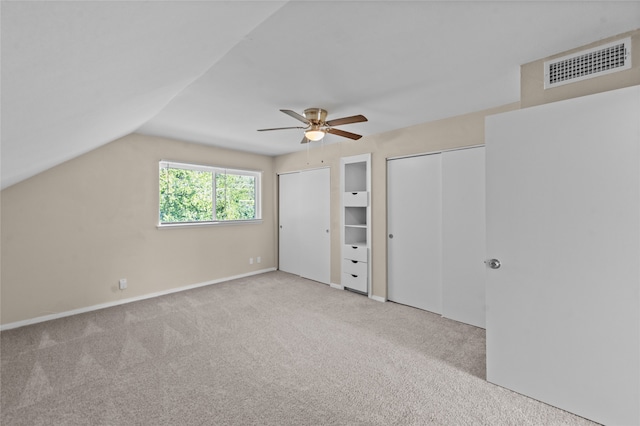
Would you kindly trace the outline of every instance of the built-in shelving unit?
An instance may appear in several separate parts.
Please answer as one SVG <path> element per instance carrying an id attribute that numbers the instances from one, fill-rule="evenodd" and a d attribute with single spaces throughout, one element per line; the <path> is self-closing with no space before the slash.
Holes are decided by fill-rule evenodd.
<path id="1" fill-rule="evenodd" d="M 371 291 L 369 284 L 371 273 L 370 255 L 369 257 L 371 238 L 371 211 L 370 204 L 371 174 L 370 169 L 371 153 L 341 158 L 342 210 L 342 287 L 370 295 Z"/>

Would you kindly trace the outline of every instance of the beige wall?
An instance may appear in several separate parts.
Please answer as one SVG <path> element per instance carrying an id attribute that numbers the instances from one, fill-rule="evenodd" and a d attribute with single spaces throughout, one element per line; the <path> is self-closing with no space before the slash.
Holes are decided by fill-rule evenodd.
<path id="1" fill-rule="evenodd" d="M 347 140 L 322 147 L 318 146 L 310 150 L 276 157 L 274 169 L 276 173 L 280 173 L 329 166 L 331 170 L 331 282 L 340 284 L 341 253 L 340 230 L 340 157 L 372 152 L 372 192 L 371 196 L 372 216 L 372 277 L 371 282 L 374 295 L 386 299 L 386 159 L 393 157 L 441 151 L 448 149 L 484 144 L 484 118 L 488 115 L 509 111 L 519 107 L 518 102 L 496 108 L 418 125 L 386 133 L 365 137 L 357 141 Z"/>
<path id="2" fill-rule="evenodd" d="M 153 293 L 275 267 L 275 223 L 273 158 L 140 135 L 134 133 L 3 190 L 1 194 L 1 246 L 2 254 L 1 323 L 5 324 Z M 161 159 L 250 169 L 263 171 L 263 224 L 208 226 L 158 230 L 158 163 Z M 127 278 L 129 288 L 123 291 L 117 288 L 119 278 Z M 262 263 L 249 265 L 248 258 L 261 256 Z"/>
<path id="3" fill-rule="evenodd" d="M 521 66 L 521 104 L 523 108 L 566 99 L 593 94 L 636 85 L 640 85 L 640 29 L 610 37 L 602 40 L 545 58 L 528 63 Z M 631 36 L 632 61 L 630 69 L 556 87 L 544 90 L 544 62 L 553 59 L 584 50 L 596 47 L 609 42 L 616 41 Z"/>

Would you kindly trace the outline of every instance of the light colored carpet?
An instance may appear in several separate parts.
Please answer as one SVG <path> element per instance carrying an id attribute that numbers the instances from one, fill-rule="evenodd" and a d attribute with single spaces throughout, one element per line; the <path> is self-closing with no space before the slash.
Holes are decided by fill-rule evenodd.
<path id="1" fill-rule="evenodd" d="M 594 423 L 485 382 L 485 331 L 402 305 L 372 301 L 364 296 L 336 289 L 281 272 L 274 272 L 16 329 L 1 332 L 1 424 L 6 425 L 452 425 L 593 425 Z"/>

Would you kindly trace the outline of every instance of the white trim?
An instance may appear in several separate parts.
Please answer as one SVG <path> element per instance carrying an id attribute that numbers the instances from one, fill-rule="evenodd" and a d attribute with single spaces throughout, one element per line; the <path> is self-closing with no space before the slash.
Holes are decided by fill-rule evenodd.
<path id="1" fill-rule="evenodd" d="M 121 300 L 94 305 L 63 312 L 38 317 L 6 324 L 0 326 L 0 331 L 12 329 L 38 323 L 70 316 L 125 304 L 142 300 L 149 299 L 170 294 L 215 284 L 264 273 L 277 270 L 273 267 L 247 273 L 200 283 L 180 287 Z"/>
<path id="2" fill-rule="evenodd" d="M 160 160 L 159 162 L 160 168 L 176 168 L 188 170 L 193 170 L 211 172 L 232 172 L 233 174 L 248 175 L 263 174 L 264 170 L 244 169 L 239 169 L 230 167 L 209 165 L 194 163 L 186 163 L 167 160 Z"/>
<path id="3" fill-rule="evenodd" d="M 429 155 L 442 154 L 442 153 L 456 151 L 469 149 L 482 147 L 486 146 L 483 144 L 474 145 L 454 148 L 435 151 L 404 155 L 391 157 L 386 157 L 386 161 L 401 159 L 417 157 Z"/>
<path id="4" fill-rule="evenodd" d="M 369 298 L 378 302 L 386 302 L 386 298 L 380 297 L 381 296 L 370 295 Z"/>
<path id="5" fill-rule="evenodd" d="M 248 219 L 246 220 L 239 220 L 217 221 L 188 222 L 179 222 L 161 223 L 156 225 L 156 229 L 173 229 L 189 227 L 210 226 L 222 226 L 237 225 L 258 224 L 262 224 L 264 219 Z"/>
<path id="6" fill-rule="evenodd" d="M 277 176 L 284 175 L 299 173 L 323 169 L 329 169 L 332 167 L 328 166 L 321 166 L 312 168 L 305 169 L 295 170 L 283 172 L 277 172 L 276 174 Z"/>
<path id="7" fill-rule="evenodd" d="M 344 286 L 339 284 L 329 283 L 330 287 L 336 289 L 340 290 L 344 290 Z"/>

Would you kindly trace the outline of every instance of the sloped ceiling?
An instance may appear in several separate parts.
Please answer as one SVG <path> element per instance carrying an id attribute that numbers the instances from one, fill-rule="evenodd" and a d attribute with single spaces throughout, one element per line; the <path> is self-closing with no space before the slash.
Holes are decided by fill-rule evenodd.
<path id="1" fill-rule="evenodd" d="M 1 2 L 2 129 L 1 164 L 3 188 L 134 131 L 276 156 L 301 149 L 301 131 L 257 132 L 257 128 L 295 126 L 300 123 L 277 110 L 284 108 L 301 112 L 310 106 L 328 109 L 330 119 L 363 113 L 370 121 L 340 128 L 366 136 L 424 122 L 519 101 L 519 65 L 559 52 L 640 27 L 640 2 L 634 1 L 464 1 L 293 1 L 287 2 L 249 1 L 119 1 L 107 2 L 77 1 Z M 323 143 L 347 140 L 329 134 Z"/>

